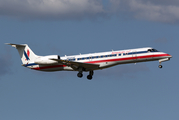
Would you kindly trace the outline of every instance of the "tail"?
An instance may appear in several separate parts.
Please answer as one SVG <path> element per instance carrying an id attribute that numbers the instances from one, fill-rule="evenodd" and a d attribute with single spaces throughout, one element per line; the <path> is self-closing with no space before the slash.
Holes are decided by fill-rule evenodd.
<path id="1" fill-rule="evenodd" d="M 7 45 L 11 45 L 11 46 L 16 48 L 18 51 L 21 58 L 21 60 L 23 64 L 27 64 L 33 62 L 34 62 L 34 61 L 38 56 L 35 54 L 34 53 L 29 47 L 27 44 L 16 44 L 6 43 Z"/>

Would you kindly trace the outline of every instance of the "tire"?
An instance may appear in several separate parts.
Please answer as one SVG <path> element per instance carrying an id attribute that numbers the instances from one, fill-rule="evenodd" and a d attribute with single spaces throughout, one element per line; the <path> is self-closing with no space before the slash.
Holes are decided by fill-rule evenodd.
<path id="1" fill-rule="evenodd" d="M 90 76 L 89 74 L 87 77 L 88 80 L 91 80 L 92 78 L 91 74 Z"/>
<path id="2" fill-rule="evenodd" d="M 162 68 L 162 65 L 157 66 L 160 68 Z"/>
<path id="3" fill-rule="evenodd" d="M 82 73 L 78 73 L 77 75 L 80 79 L 81 77 L 82 79 L 83 75 Z"/>

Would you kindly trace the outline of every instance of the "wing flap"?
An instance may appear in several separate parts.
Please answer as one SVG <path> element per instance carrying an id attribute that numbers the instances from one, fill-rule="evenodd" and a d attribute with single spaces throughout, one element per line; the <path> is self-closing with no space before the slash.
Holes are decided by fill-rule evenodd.
<path id="1" fill-rule="evenodd" d="M 50 59 L 56 61 L 57 61 L 62 64 L 73 68 L 76 69 L 79 67 L 82 67 L 88 69 L 94 69 L 99 68 L 99 65 L 97 64 L 93 64 L 87 63 L 77 62 L 65 60 L 57 59 Z"/>

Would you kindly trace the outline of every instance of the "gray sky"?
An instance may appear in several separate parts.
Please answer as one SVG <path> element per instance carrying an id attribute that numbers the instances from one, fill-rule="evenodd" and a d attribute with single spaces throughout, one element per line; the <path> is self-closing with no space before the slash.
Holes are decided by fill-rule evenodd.
<path id="1" fill-rule="evenodd" d="M 157 0 L 103 0 L 105 1 L 99 0 L 45 0 L 0 0 L 0 15 L 2 16 L 6 16 L 15 18 L 28 20 L 28 19 L 53 20 L 71 20 L 90 19 L 105 18 L 111 16 L 120 16 L 120 19 L 121 18 L 125 17 L 121 15 L 124 15 L 134 19 L 151 21 L 169 23 L 178 23 L 179 17 L 178 10 L 179 12 L 179 2 L 176 0 L 169 0 L 171 1 L 163 0 L 165 1 Z"/>
<path id="2" fill-rule="evenodd" d="M 66 120 L 110 120 L 108 119 L 117 120 L 152 120 L 150 119 L 175 120 L 179 119 L 179 107 L 178 100 L 179 102 L 178 62 L 178 41 L 179 37 L 178 14 L 178 1 L 174 0 L 168 1 L 150 0 L 103 0 L 35 0 L 0 0 L 0 34 L 1 38 L 0 51 L 0 119 L 3 120 L 55 120 L 59 119 Z M 158 61 L 116 66 L 105 70 L 95 71 L 93 81 L 86 80 L 87 73 L 84 73 L 84 77 L 80 79 L 76 76 L 77 72 L 41 72 L 28 69 L 23 67 L 19 56 L 17 50 L 3 43 L 28 44 L 33 51 L 38 55 L 47 55 L 56 54 L 61 56 L 88 53 L 127 49 L 145 47 L 152 47 L 158 50 L 171 54 L 173 57 L 170 61 L 162 63 L 163 69 L 158 68 Z"/>

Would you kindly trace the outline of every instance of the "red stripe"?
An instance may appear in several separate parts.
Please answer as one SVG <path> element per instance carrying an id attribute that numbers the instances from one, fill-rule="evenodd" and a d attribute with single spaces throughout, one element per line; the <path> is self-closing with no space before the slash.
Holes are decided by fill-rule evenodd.
<path id="1" fill-rule="evenodd" d="M 141 59 L 154 57 L 152 58 L 156 57 L 154 58 L 159 57 L 171 57 L 171 55 L 167 54 L 160 54 L 158 55 L 152 55 L 140 56 L 134 57 L 120 58 L 116 59 L 104 60 L 94 61 L 84 62 L 87 63 L 95 63 L 108 62 L 121 61 L 130 60 Z M 55 68 L 62 67 L 66 67 L 66 65 L 53 65 L 55 66 L 51 66 L 39 67 L 33 68 L 31 69 L 39 70 L 44 69 Z"/>
<path id="2" fill-rule="evenodd" d="M 28 58 L 30 55 L 30 53 L 28 49 L 27 48 L 27 52 Z"/>
<path id="3" fill-rule="evenodd" d="M 166 54 L 161 54 L 159 55 L 154 55 L 140 56 L 134 57 L 120 58 L 116 59 L 104 60 L 94 61 L 84 62 L 87 63 L 95 63 L 108 62 L 121 61 L 127 60 L 131 60 L 140 59 L 149 58 L 154 57 L 152 58 L 156 57 L 154 58 L 159 57 L 167 57 L 172 55 Z"/>
<path id="4" fill-rule="evenodd" d="M 38 70 L 45 69 L 54 68 L 63 67 L 67 67 L 64 65 L 54 65 L 56 66 L 50 66 L 40 67 L 32 68 L 33 69 Z"/>

